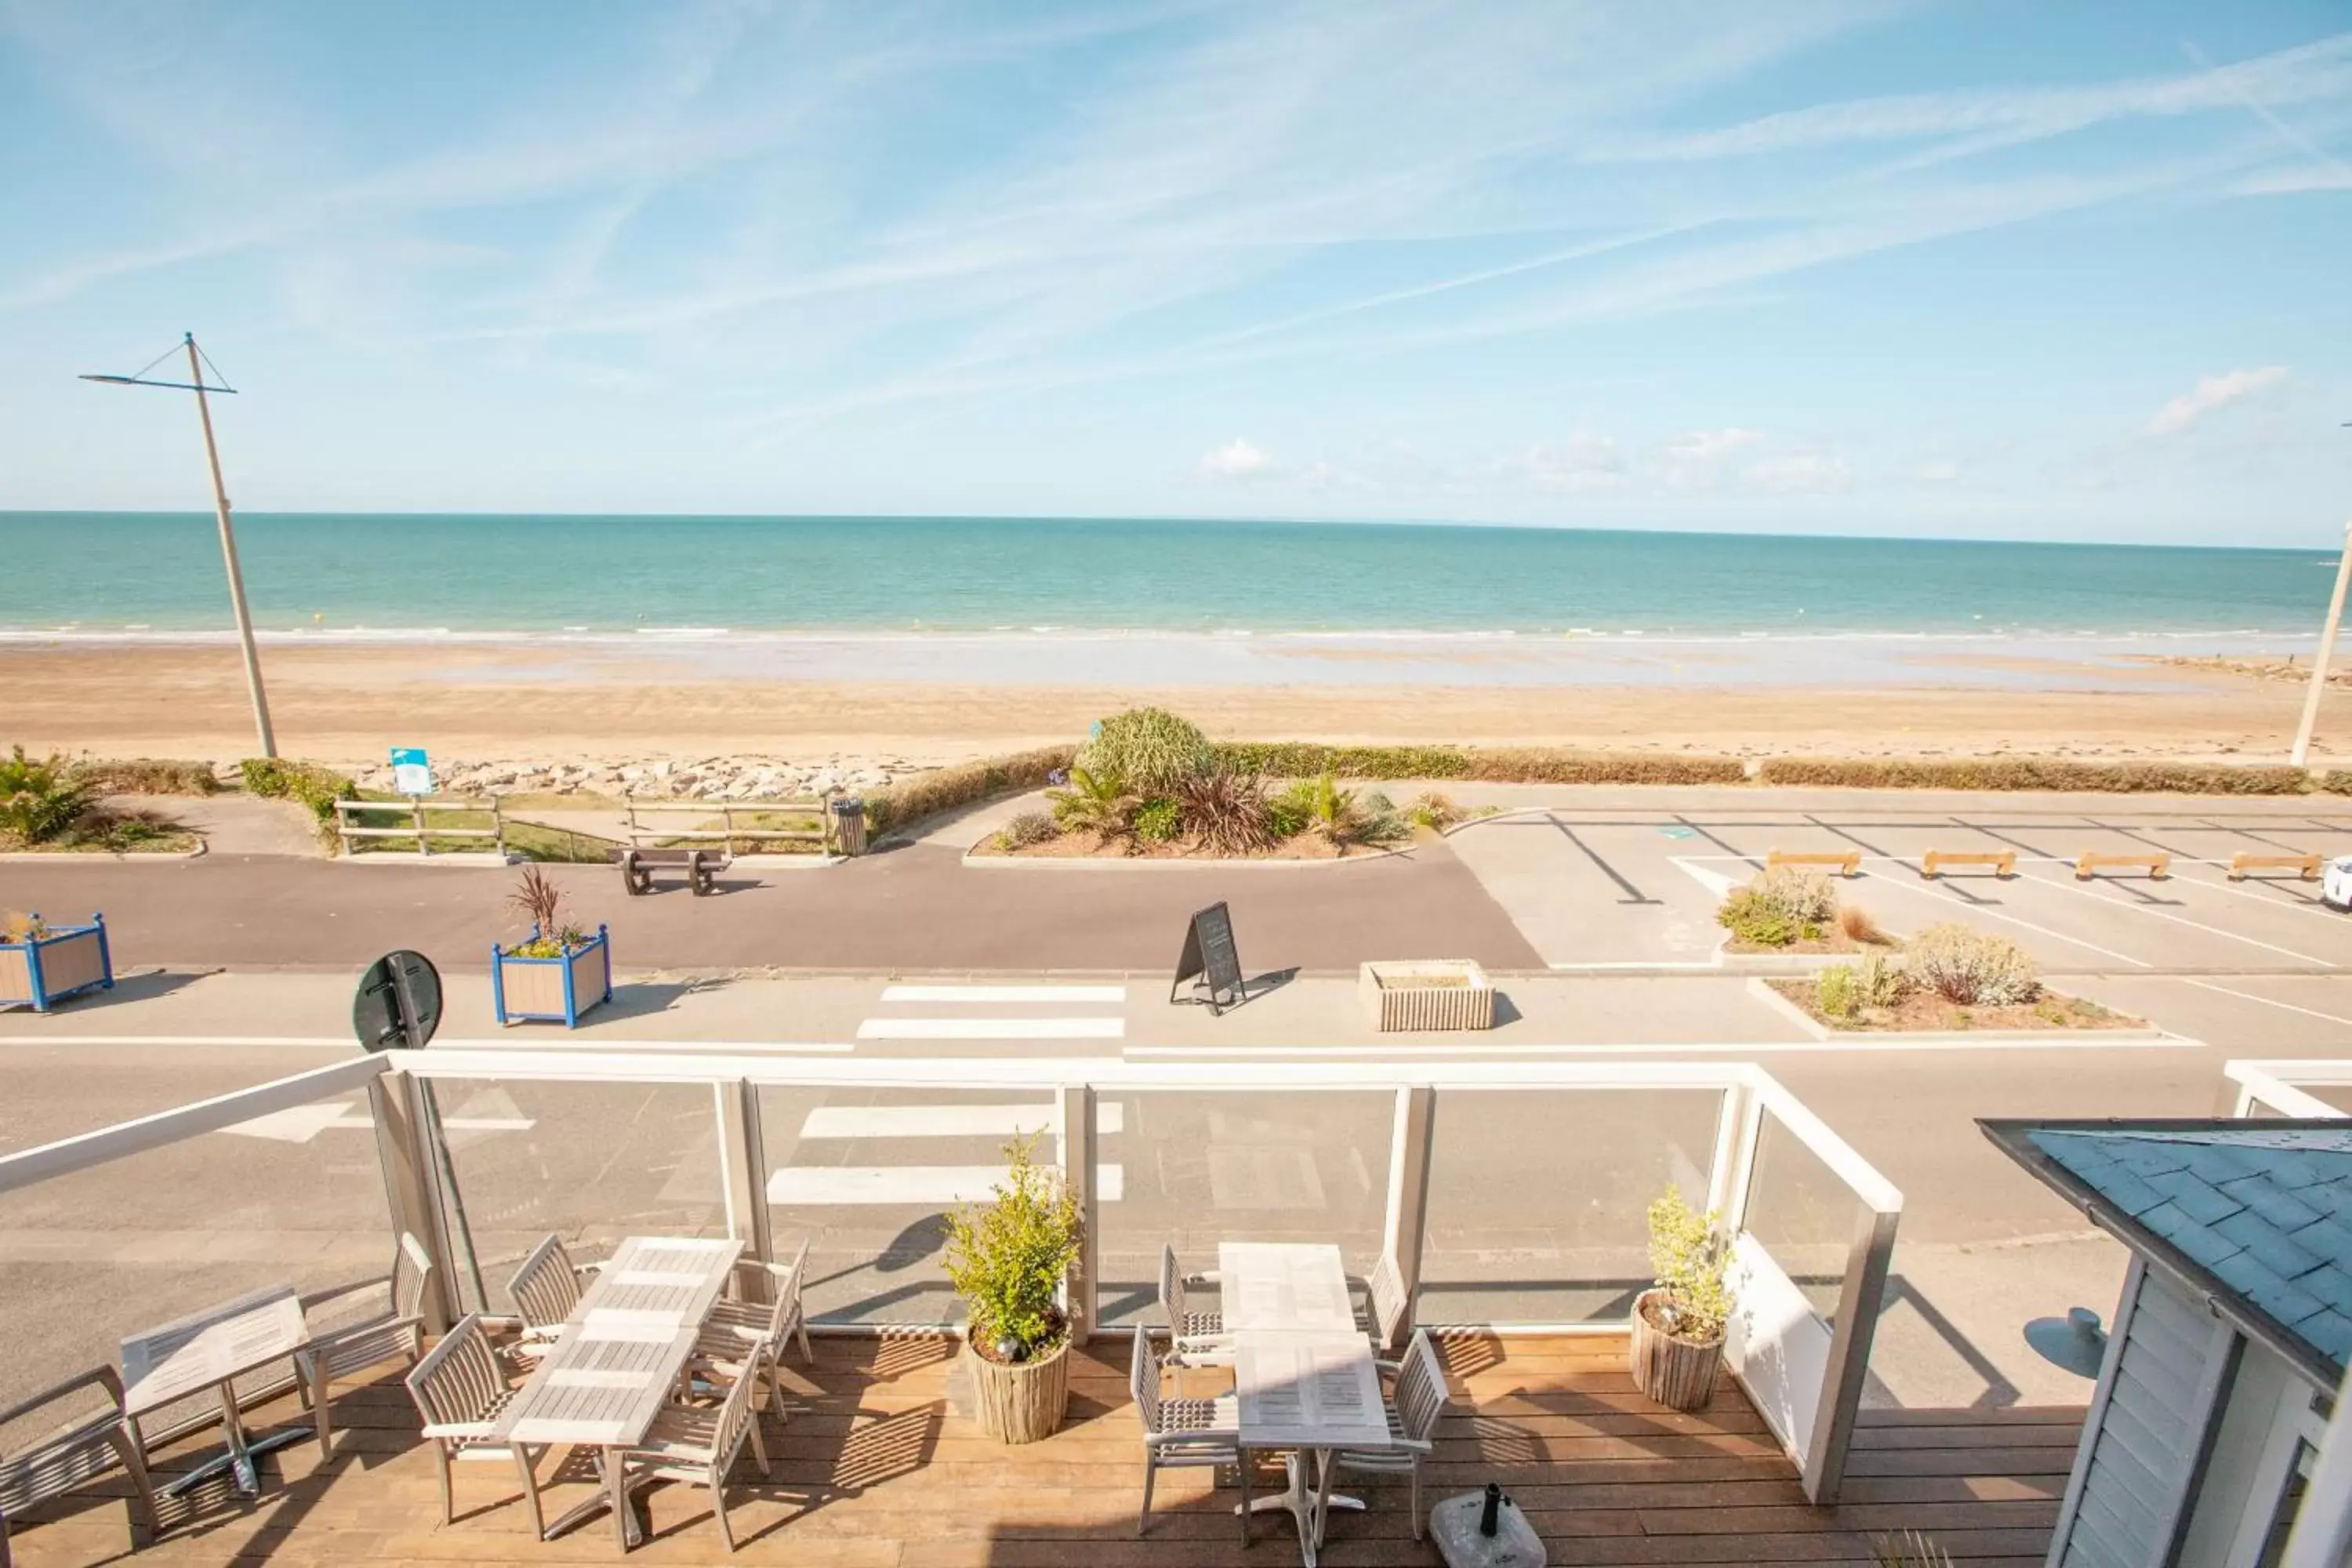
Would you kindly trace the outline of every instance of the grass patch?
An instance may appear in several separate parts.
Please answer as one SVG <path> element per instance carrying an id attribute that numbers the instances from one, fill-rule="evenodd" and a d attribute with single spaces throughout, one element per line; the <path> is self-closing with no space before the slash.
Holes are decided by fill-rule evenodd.
<path id="1" fill-rule="evenodd" d="M 127 794 L 201 797 L 217 793 L 223 787 L 209 763 L 166 759 L 102 759 L 82 758 L 71 765 L 73 778 L 105 795 Z"/>
<path id="2" fill-rule="evenodd" d="M 2012 757 L 1980 759 L 1856 759 L 1783 757 L 1762 762 L 1757 782 L 1766 785 L 1888 789 L 2081 792 L 2127 794 L 2168 793 L 2211 795 L 2294 795 L 2315 787 L 2305 770 L 2273 763 L 2240 765 L 2158 762 L 2091 763 L 2053 758 Z M 2339 788 L 2352 794 L 2352 779 Z"/>

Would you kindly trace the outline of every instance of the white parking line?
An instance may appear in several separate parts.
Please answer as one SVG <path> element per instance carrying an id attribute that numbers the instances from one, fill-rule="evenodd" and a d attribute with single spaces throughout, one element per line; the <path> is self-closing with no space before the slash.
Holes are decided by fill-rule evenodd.
<path id="1" fill-rule="evenodd" d="M 856 1036 L 861 1039 L 962 1040 L 998 1039 L 1123 1039 L 1126 1021 L 1119 1017 L 1050 1017 L 1045 1018 L 868 1018 L 860 1023 Z"/>
<path id="2" fill-rule="evenodd" d="M 926 1004 L 987 1003 L 1122 1005 L 1127 997 L 1124 985 L 1049 984 L 895 984 L 886 987 L 880 999 L 885 1003 L 919 1003 Z"/>
<path id="3" fill-rule="evenodd" d="M 2326 967 L 2332 967 L 2330 961 L 2215 926 L 2095 891 L 2090 888 L 2021 873 L 2021 879 L 2090 900 L 2106 907 L 2123 910 L 2167 921 L 2210 934 Z"/>
<path id="4" fill-rule="evenodd" d="M 1002 1163 L 992 1165 L 863 1167 L 839 1166 L 791 1166 L 774 1171 L 767 1186 L 771 1204 L 814 1206 L 905 1205 L 940 1207 L 987 1200 L 1005 1176 Z M 1123 1167 L 1116 1163 L 1097 1166 L 1097 1201 L 1118 1202 L 1123 1200 Z"/>
<path id="5" fill-rule="evenodd" d="M 2281 1009 L 2346 1026 L 2352 1026 L 2352 1019 L 2289 1003 L 2257 994 L 2243 992 L 2199 979 L 2183 977 L 2186 984 L 2224 994 L 2259 1003 Z"/>
<path id="6" fill-rule="evenodd" d="M 1975 904 L 1925 882 L 1900 881 L 1873 873 L 1864 873 L 1864 879 L 1880 882 L 1888 888 L 1918 894 L 1963 908 L 1977 916 L 1998 921 L 2142 968 L 2155 968 L 2152 963 L 2047 928 L 1981 904 Z"/>
<path id="7" fill-rule="evenodd" d="M 825 1106 L 810 1110 L 801 1128 L 800 1138 L 1010 1137 L 1031 1134 L 1054 1127 L 1056 1112 L 1053 1105 L 1008 1103 L 994 1105 Z M 1102 1098 L 1097 1104 L 1097 1133 L 1123 1132 L 1124 1107 L 1121 1101 Z"/>

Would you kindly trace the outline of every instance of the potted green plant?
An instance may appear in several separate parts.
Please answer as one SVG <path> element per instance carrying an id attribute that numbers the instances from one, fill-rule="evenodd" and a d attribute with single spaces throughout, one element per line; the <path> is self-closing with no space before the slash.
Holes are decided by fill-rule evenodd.
<path id="1" fill-rule="evenodd" d="M 508 903 L 531 920 L 530 937 L 509 948 L 493 942 L 493 1012 L 500 1026 L 524 1020 L 562 1021 L 571 1028 L 588 1009 L 611 999 L 612 978 L 608 929 L 601 924 L 593 937 L 563 919 L 562 892 L 537 865 L 528 866 Z"/>
<path id="2" fill-rule="evenodd" d="M 1701 1408 L 1711 1395 L 1722 1357 L 1726 1328 L 1736 1305 L 1727 1275 L 1731 1260 L 1717 1212 L 1694 1212 L 1676 1187 L 1670 1186 L 1647 1210 L 1654 1286 L 1636 1298 L 1631 1317 L 1629 1358 L 1632 1375 L 1640 1391 L 1661 1405 L 1685 1411 Z"/>
<path id="3" fill-rule="evenodd" d="M 1037 1133 L 1005 1145 L 1008 1171 L 990 1202 L 960 1209 L 950 1216 L 944 1264 L 951 1284 L 967 1306 L 967 1326 L 962 1355 L 983 1430 L 1006 1443 L 1028 1443 L 1051 1436 L 1065 1417 L 1068 1391 L 1069 1321 L 1060 1301 L 1064 1279 L 1080 1247 L 1081 1217 L 1057 1173 L 1034 1162 Z"/>

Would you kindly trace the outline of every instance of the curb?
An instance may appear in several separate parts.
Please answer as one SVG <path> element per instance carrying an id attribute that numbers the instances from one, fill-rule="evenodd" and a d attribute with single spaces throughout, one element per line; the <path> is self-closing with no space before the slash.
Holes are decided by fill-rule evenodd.
<path id="1" fill-rule="evenodd" d="M 1363 865 L 1411 854 L 1419 845 L 1408 844 L 1327 860 L 1296 858 L 1148 857 L 1112 857 L 1095 855 L 1076 857 L 1029 857 L 1002 854 L 981 854 L 979 844 L 965 851 L 961 858 L 963 866 L 983 869 L 1050 869 L 1070 871 L 1125 870 L 1147 868 L 1157 870 L 1181 869 L 1305 871 Z"/>
<path id="2" fill-rule="evenodd" d="M 195 848 L 181 851 L 110 851 L 106 850 L 22 851 L 0 852 L 0 863 L 16 864 L 69 865 L 80 861 L 101 859 L 116 863 L 189 861 L 208 854 L 208 846 L 201 838 Z"/>
<path id="3" fill-rule="evenodd" d="M 1822 1042 L 1875 1037 L 1931 1044 L 2078 1041 L 2089 1037 L 2119 1043 L 2151 1042 L 2175 1037 L 2167 1031 L 2152 1026 L 2131 1029 L 2014 1029 L 1954 1030 L 1834 1029 L 1823 1025 L 1769 984 L 1767 976 L 1755 975 L 1746 982 L 1749 994 L 1815 1039 Z"/>

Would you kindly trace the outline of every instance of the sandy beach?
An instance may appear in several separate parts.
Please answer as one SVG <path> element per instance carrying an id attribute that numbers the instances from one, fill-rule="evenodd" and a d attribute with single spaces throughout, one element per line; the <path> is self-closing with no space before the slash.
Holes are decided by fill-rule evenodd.
<path id="1" fill-rule="evenodd" d="M 861 679 L 763 673 L 735 658 L 634 647 L 402 644 L 265 647 L 263 658 L 282 752 L 336 764 L 380 763 L 391 745 L 425 745 L 438 758 L 618 761 L 743 752 L 902 771 L 1076 738 L 1100 714 L 1146 701 L 1177 710 L 1221 738 L 1567 745 L 1630 750 L 1860 755 L 2045 754 L 2093 758 L 2283 758 L 2297 719 L 2300 688 L 2225 671 L 1958 652 L 1892 675 L 1884 662 L 1858 669 L 1855 684 L 1769 684 L 1711 661 L 1694 661 L 1675 679 L 1495 682 L 1468 653 L 1454 679 L 1415 679 L 1228 682 L 1003 679 L 977 660 L 975 679 Z M 239 663 L 229 645 L 0 644 L 1 741 L 41 751 L 230 760 L 251 752 L 252 731 Z M 2319 754 L 2352 752 L 2352 712 L 2321 726 Z"/>

